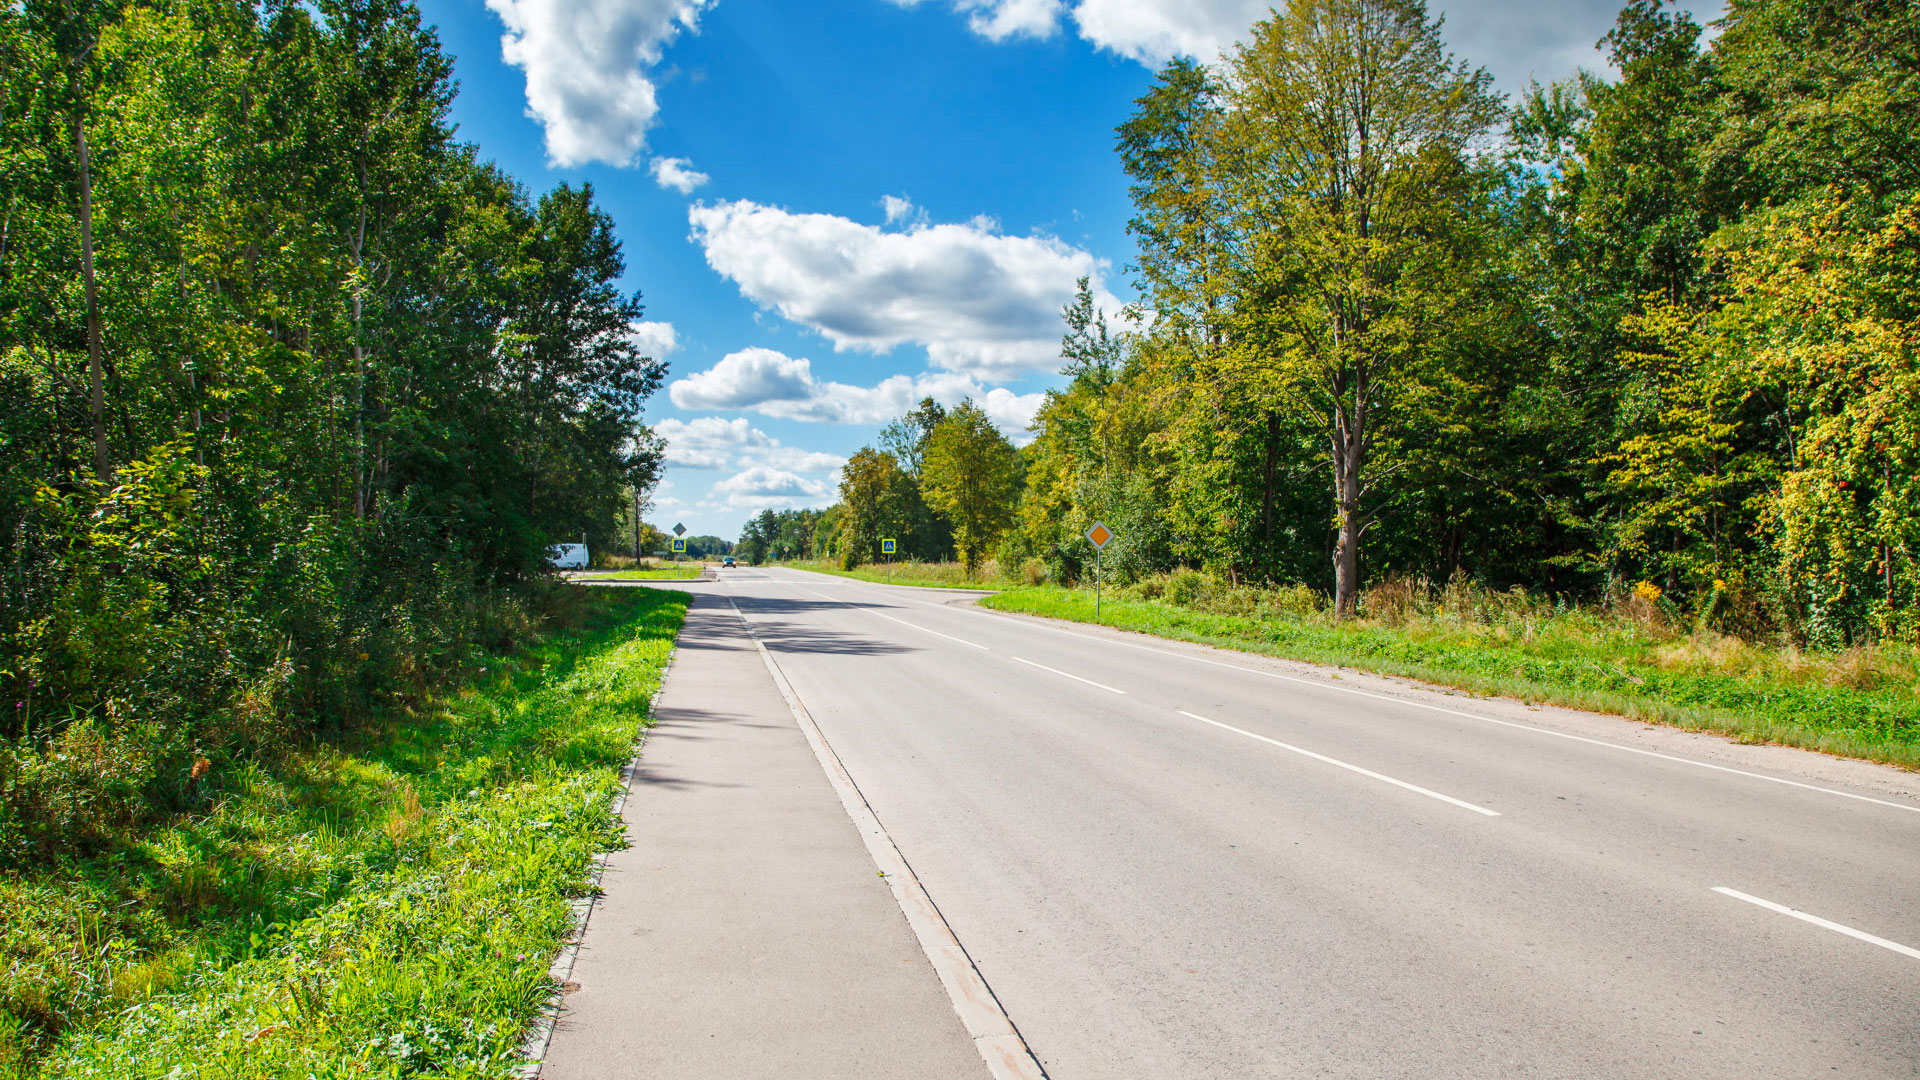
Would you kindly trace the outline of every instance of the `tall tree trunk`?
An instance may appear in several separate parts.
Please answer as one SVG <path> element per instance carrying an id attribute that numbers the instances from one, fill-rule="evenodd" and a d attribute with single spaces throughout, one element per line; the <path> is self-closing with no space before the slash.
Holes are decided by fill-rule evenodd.
<path id="1" fill-rule="evenodd" d="M 1334 556 L 1336 617 L 1344 619 L 1356 615 L 1359 574 L 1359 544 L 1364 527 L 1362 511 L 1362 479 L 1368 442 L 1367 433 L 1368 414 L 1366 406 L 1368 387 L 1363 370 L 1339 374 L 1334 381 L 1333 407 L 1334 417 L 1331 451 L 1333 466 L 1337 535 Z M 1348 407 L 1345 392 L 1351 386 L 1353 403 Z"/>
<path id="2" fill-rule="evenodd" d="M 1335 580 L 1335 613 L 1338 618 L 1351 618 L 1356 614 L 1359 573 L 1358 547 L 1361 528 L 1360 486 L 1357 470 L 1343 447 L 1336 445 L 1335 452 L 1336 468 L 1335 489 L 1338 528 L 1334 558 Z"/>
<path id="3" fill-rule="evenodd" d="M 104 381 L 103 346 L 93 254 L 93 240 L 90 169 L 83 116 L 76 107 L 73 123 L 73 136 L 78 170 L 82 268 L 86 310 L 89 362 L 90 418 L 95 450 L 94 463 L 96 480 L 103 485 L 111 484 L 110 465 L 104 415 Z"/>
<path id="4" fill-rule="evenodd" d="M 363 293 L 365 282 L 363 253 L 367 213 L 364 204 L 360 209 L 352 253 L 356 269 L 356 278 L 352 296 L 353 340 L 352 350 L 355 366 L 353 471 L 354 516 L 356 520 L 364 519 L 366 502 L 365 463 L 366 453 L 364 419 L 366 374 L 365 369 L 365 355 L 362 337 Z M 362 186 L 366 181 L 362 169 Z"/>
<path id="5" fill-rule="evenodd" d="M 1261 516 L 1264 551 L 1263 557 L 1270 571 L 1273 558 L 1275 483 L 1279 415 L 1276 411 L 1268 411 L 1266 417 L 1266 434 L 1263 473 L 1263 490 Z"/>

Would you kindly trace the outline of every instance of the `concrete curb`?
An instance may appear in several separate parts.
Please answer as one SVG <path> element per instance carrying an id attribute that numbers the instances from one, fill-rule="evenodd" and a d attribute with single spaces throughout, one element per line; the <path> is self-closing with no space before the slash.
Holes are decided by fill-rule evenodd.
<path id="1" fill-rule="evenodd" d="M 563 1007 L 567 984 L 570 979 L 593 911 L 603 894 L 600 886 L 610 850 L 594 854 L 589 873 L 590 891 L 572 902 L 573 928 L 552 961 L 548 973 L 554 987 L 539 1014 L 530 1025 L 520 1048 L 524 1063 L 519 1070 L 520 1080 L 538 1080 Z M 621 785 L 610 804 L 611 815 L 619 820 L 631 789 L 637 762 L 656 717 L 655 708 L 671 677 L 678 652 L 677 642 L 663 669 L 659 685 L 649 699 L 646 715 L 627 762 L 621 769 Z"/>
<path id="2" fill-rule="evenodd" d="M 850 817 L 857 827 L 881 876 L 885 879 L 924 952 L 939 977 L 972 1042 L 996 1080 L 1044 1080 L 1047 1075 L 892 840 L 738 605 L 728 596 L 728 604 L 735 611 Z"/>

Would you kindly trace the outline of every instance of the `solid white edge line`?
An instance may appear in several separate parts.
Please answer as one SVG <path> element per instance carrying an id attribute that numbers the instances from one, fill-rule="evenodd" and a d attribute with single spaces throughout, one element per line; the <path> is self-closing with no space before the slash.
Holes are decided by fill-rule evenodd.
<path id="1" fill-rule="evenodd" d="M 1126 691 L 1073 674 L 1028 660 L 1016 655 L 1009 657 L 1017 662 L 1036 668 L 1104 690 L 1114 694 L 1125 695 Z"/>
<path id="2" fill-rule="evenodd" d="M 987 610 L 912 600 L 925 605 L 1096 642 L 1102 642 L 1339 693 L 1382 701 L 1560 738 L 1581 743 L 1768 782 L 1920 814 L 1920 805 L 1899 803 L 1812 784 L 1591 738 L 1515 721 L 1505 720 L 1410 699 L 1350 688 L 1142 644 L 1105 638 L 1058 627 L 1039 625 L 1016 617 L 1019 613 L 995 613 Z M 1213 647 L 1192 643 L 1201 648 Z"/>
<path id="3" fill-rule="evenodd" d="M 1176 710 L 1180 715 L 1347 770 L 1465 809 L 1490 817 L 1501 816 L 1499 812 L 1378 773 L 1346 762 L 1184 710 Z"/>
<path id="4" fill-rule="evenodd" d="M 742 622 L 759 655 L 867 847 L 877 869 L 886 880 L 919 945 L 947 991 L 953 1008 L 995 1080 L 1045 1080 L 1046 1074 L 1013 1023 L 851 777 L 738 604 L 729 596 L 727 602 Z"/>
<path id="5" fill-rule="evenodd" d="M 1783 905 L 1747 894 L 1727 887 L 1713 887 L 1712 891 L 1806 922 L 1870 943 L 1915 959 L 1920 959 L 1920 950 L 1904 945 Z"/>

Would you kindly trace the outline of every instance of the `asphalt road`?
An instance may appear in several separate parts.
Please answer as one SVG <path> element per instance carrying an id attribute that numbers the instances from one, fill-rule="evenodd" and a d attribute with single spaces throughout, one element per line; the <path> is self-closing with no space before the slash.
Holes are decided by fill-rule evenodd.
<path id="1" fill-rule="evenodd" d="M 941 590 L 891 589 L 794 571 L 733 569 L 715 586 L 745 614 L 1042 1065 L 1054 1079 L 1204 1077 L 1920 1077 L 1920 787 L 1905 773 L 1568 712 L 1444 695 L 1353 675 L 969 609 Z"/>

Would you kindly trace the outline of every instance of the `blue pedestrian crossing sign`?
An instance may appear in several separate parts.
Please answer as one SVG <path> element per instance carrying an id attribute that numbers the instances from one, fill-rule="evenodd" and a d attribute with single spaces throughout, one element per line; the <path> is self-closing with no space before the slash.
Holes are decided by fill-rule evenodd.
<path id="1" fill-rule="evenodd" d="M 671 542 L 671 550 L 675 553 L 685 553 L 687 548 L 687 541 L 683 538 L 676 537 Z"/>
<path id="2" fill-rule="evenodd" d="M 891 538 L 886 538 L 881 540 L 881 553 L 889 555 L 896 553 L 896 540 Z"/>

